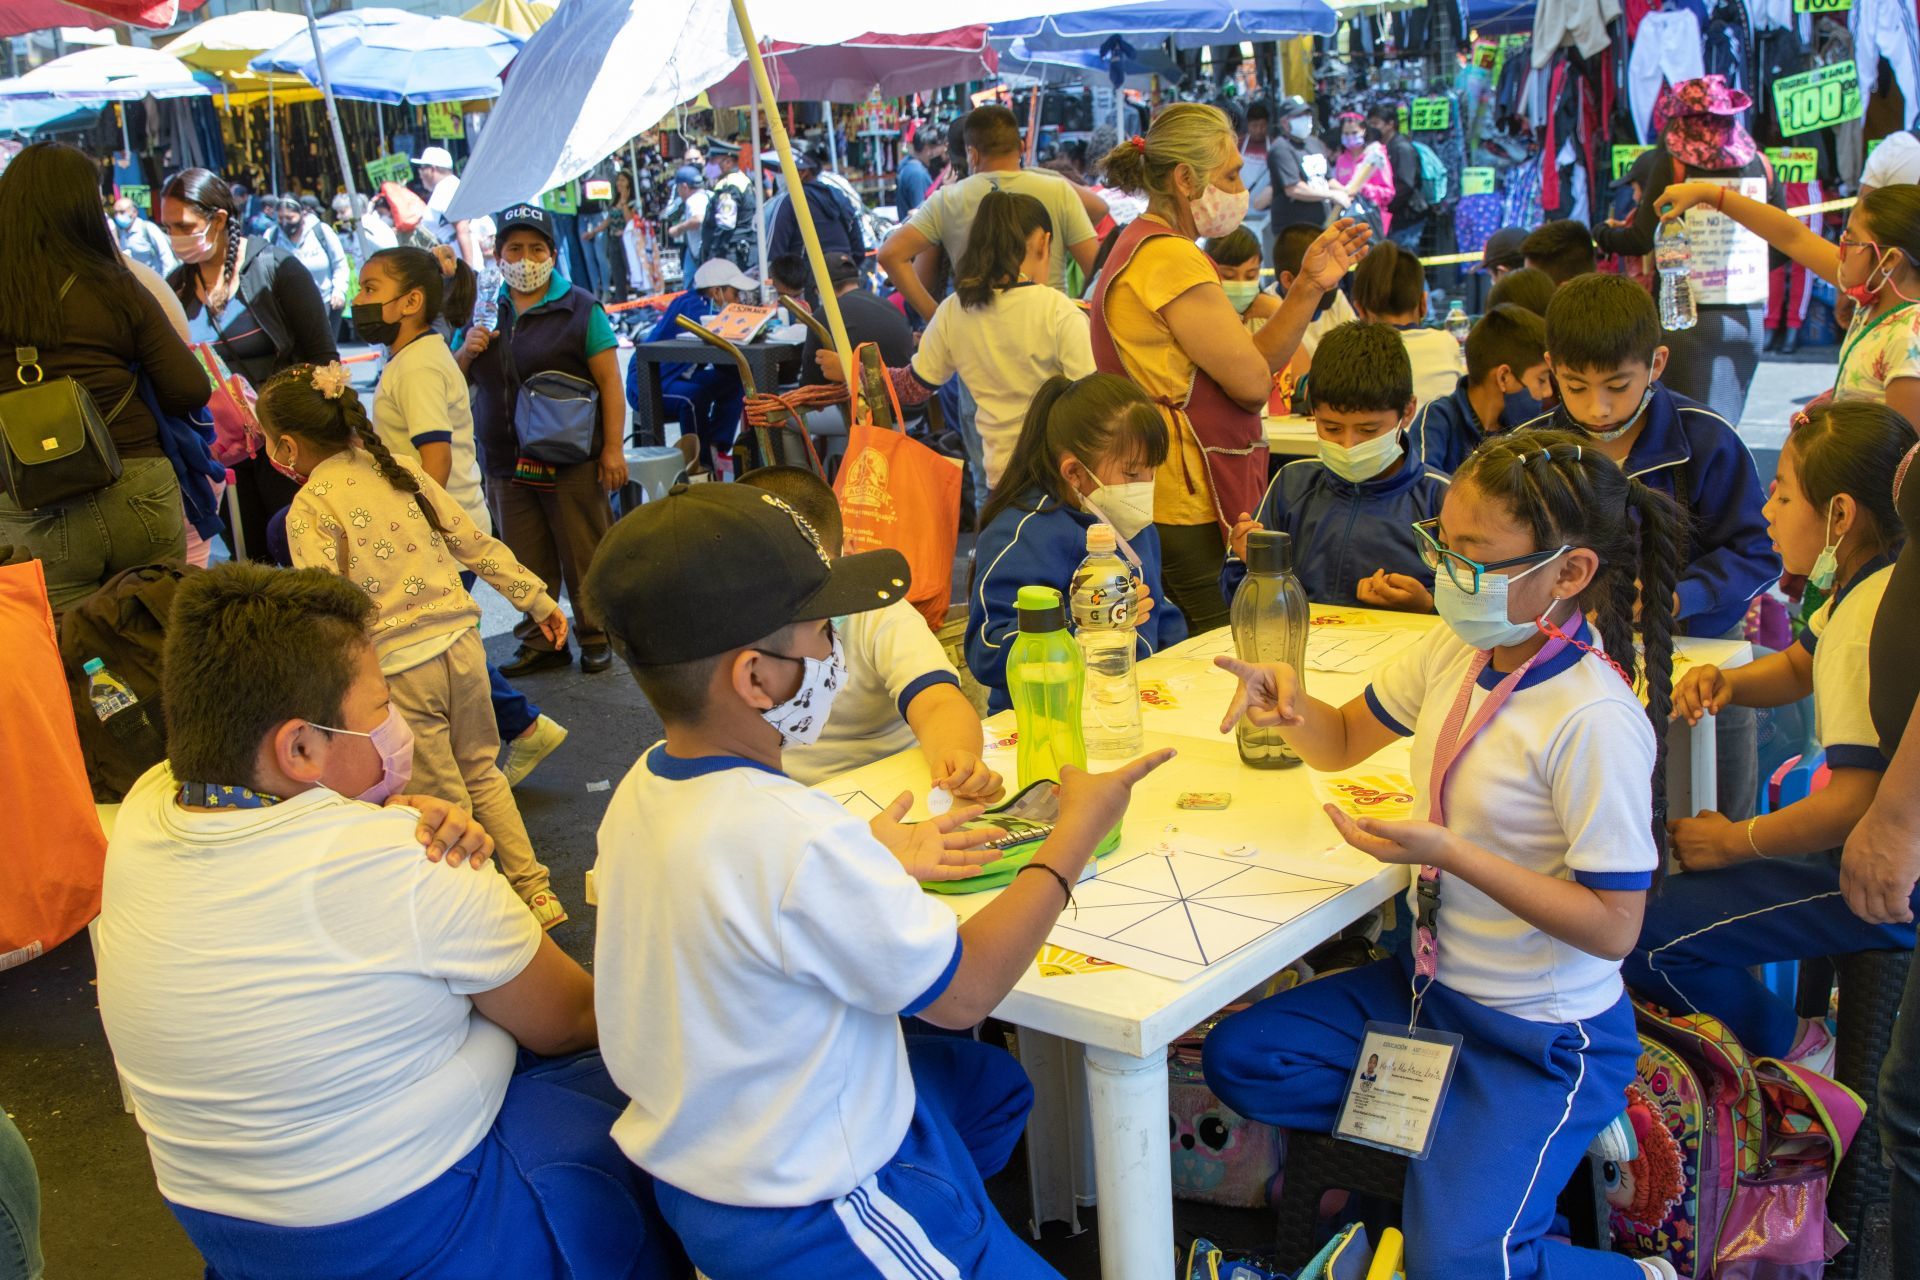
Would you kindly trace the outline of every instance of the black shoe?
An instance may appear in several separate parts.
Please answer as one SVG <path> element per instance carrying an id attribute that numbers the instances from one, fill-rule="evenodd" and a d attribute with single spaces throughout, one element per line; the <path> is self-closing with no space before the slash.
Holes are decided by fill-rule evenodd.
<path id="1" fill-rule="evenodd" d="M 612 656 L 609 644 L 583 645 L 580 658 L 581 670 L 586 673 L 598 673 L 608 670 L 612 664 Z"/>
<path id="2" fill-rule="evenodd" d="M 1785 336 L 1779 348 L 1780 354 L 1791 354 L 1796 352 L 1800 346 L 1801 336 L 1801 330 L 1797 328 L 1790 328 L 1785 331 Z"/>
<path id="3" fill-rule="evenodd" d="M 1769 331 L 1768 336 L 1763 349 L 1768 352 L 1775 352 L 1780 350 L 1783 337 L 1786 330 L 1777 329 Z"/>
<path id="4" fill-rule="evenodd" d="M 542 671 L 564 668 L 571 664 L 571 654 L 565 649 L 554 650 L 536 649 L 522 644 L 511 662 L 498 668 L 501 674 L 511 680 Z"/>

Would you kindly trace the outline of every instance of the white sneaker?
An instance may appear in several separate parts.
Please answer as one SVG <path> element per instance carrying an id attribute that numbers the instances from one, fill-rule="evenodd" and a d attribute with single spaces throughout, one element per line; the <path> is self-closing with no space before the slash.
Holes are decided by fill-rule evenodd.
<path id="1" fill-rule="evenodd" d="M 510 786 L 518 786 L 548 756 L 564 742 L 568 735 L 567 729 L 542 713 L 529 731 L 509 743 L 502 770 Z"/>
<path id="2" fill-rule="evenodd" d="M 1674 1266 L 1662 1256 L 1636 1260 L 1649 1280 L 1680 1280 L 1679 1274 Z"/>
<path id="3" fill-rule="evenodd" d="M 569 918 L 560 899 L 550 891 L 541 891 L 526 903 L 542 929 L 549 931 Z"/>

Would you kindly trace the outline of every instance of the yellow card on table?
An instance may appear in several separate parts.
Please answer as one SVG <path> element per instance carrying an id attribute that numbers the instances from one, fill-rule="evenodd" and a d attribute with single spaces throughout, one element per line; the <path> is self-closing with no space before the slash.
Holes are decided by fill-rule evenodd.
<path id="1" fill-rule="evenodd" d="M 1055 945 L 1048 944 L 1042 946 L 1036 958 L 1036 963 L 1042 977 L 1071 976 L 1077 974 L 1121 969 L 1123 966 Z"/>
<path id="2" fill-rule="evenodd" d="M 1375 773 L 1344 775 L 1315 779 L 1316 785 L 1327 800 L 1352 817 L 1371 817 L 1391 821 L 1406 820 L 1412 816 L 1414 802 L 1413 787 L 1406 775 L 1390 770 Z"/>

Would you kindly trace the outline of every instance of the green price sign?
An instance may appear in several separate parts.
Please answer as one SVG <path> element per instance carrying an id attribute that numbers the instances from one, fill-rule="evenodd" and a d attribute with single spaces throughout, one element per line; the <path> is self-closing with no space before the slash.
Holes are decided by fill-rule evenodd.
<path id="1" fill-rule="evenodd" d="M 1410 131 L 1410 122 L 1408 108 L 1404 105 L 1400 105 L 1397 110 L 1398 128 L 1402 134 Z"/>
<path id="2" fill-rule="evenodd" d="M 1495 71 L 1501 59 L 1501 47 L 1490 41 L 1479 41 L 1474 44 L 1472 56 L 1473 64 L 1481 70 L 1491 73 Z"/>
<path id="3" fill-rule="evenodd" d="M 1856 66 L 1852 59 L 1775 81 L 1774 92 L 1777 119 L 1782 135 L 1792 136 L 1858 119 L 1865 115 Z"/>
<path id="4" fill-rule="evenodd" d="M 1822 14 L 1846 11 L 1852 7 L 1852 0 L 1794 0 L 1794 9 L 1795 13 Z"/>
<path id="5" fill-rule="evenodd" d="M 404 184 L 412 180 L 413 172 L 409 158 L 404 155 L 386 155 L 365 163 L 365 168 L 371 182 L 376 187 L 388 182 Z"/>
<path id="6" fill-rule="evenodd" d="M 1653 149 L 1650 145 L 1613 145 L 1611 149 L 1611 167 L 1613 180 L 1617 182 L 1623 179 L 1639 156 Z"/>
<path id="7" fill-rule="evenodd" d="M 460 101 L 427 103 L 426 110 L 429 137 L 438 140 L 465 139 L 466 133 Z"/>
<path id="8" fill-rule="evenodd" d="M 1491 167 L 1469 167 L 1462 170 L 1461 187 L 1461 195 L 1466 196 L 1493 194 L 1495 187 L 1495 170 Z"/>
<path id="9" fill-rule="evenodd" d="M 1815 148 L 1768 148 L 1765 153 L 1771 162 L 1776 175 L 1781 182 L 1792 183 L 1806 183 L 1816 179 L 1818 153 Z"/>
<path id="10" fill-rule="evenodd" d="M 1509 51 L 1526 46 L 1530 41 L 1530 35 L 1526 33 L 1509 33 L 1501 37 L 1500 43 L 1502 48 Z"/>
<path id="11" fill-rule="evenodd" d="M 151 210 L 151 190 L 149 186 L 143 185 L 120 185 L 119 190 L 120 195 L 134 204 L 137 208 L 150 214 Z"/>
<path id="12" fill-rule="evenodd" d="M 1451 124 L 1451 99 L 1444 97 L 1425 97 L 1412 100 L 1410 114 L 1412 132 L 1448 130 Z"/>
<path id="13" fill-rule="evenodd" d="M 579 202 L 578 184 L 572 181 L 541 194 L 540 202 L 549 212 L 566 215 L 577 213 Z"/>

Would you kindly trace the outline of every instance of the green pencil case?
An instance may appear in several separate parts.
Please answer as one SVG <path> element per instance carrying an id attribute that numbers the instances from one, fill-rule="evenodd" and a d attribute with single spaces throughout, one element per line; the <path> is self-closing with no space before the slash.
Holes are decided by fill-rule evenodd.
<path id="1" fill-rule="evenodd" d="M 963 825 L 962 829 L 1002 829 L 1007 833 L 985 847 L 1003 850 L 1003 856 L 984 865 L 979 875 L 961 879 L 926 883 L 923 887 L 932 892 L 946 894 L 967 894 L 1000 888 L 1011 882 L 1053 831 L 1058 818 L 1058 797 L 1054 780 L 1041 780 L 1027 786 L 1004 804 Z M 1095 849 L 1094 860 L 1109 854 L 1117 848 L 1122 831 L 1117 825 Z M 1088 875 L 1092 870 L 1092 861 L 1088 864 Z"/>

